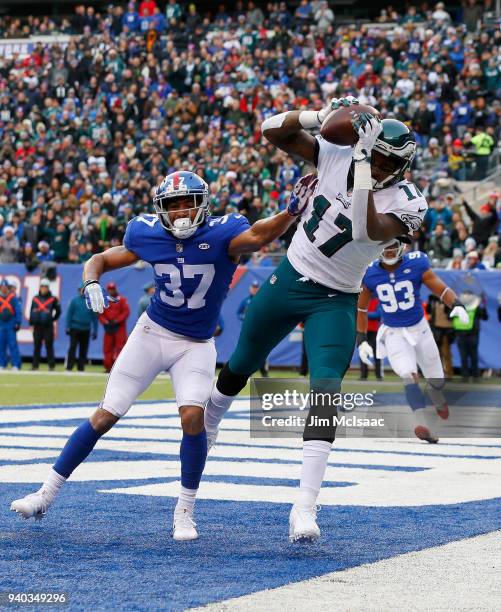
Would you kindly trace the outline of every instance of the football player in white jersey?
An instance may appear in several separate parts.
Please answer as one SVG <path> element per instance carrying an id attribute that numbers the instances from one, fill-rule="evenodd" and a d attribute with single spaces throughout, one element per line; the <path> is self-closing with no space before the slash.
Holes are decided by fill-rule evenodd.
<path id="1" fill-rule="evenodd" d="M 297 213 L 301 220 L 286 257 L 260 289 L 249 307 L 235 351 L 220 373 L 205 412 L 205 421 L 209 446 L 214 444 L 220 421 L 234 399 L 270 352 L 299 322 L 304 322 L 304 335 L 310 370 L 311 389 L 316 393 L 337 393 L 353 354 L 356 336 L 356 306 L 362 278 L 369 263 L 379 256 L 385 246 L 401 235 L 419 229 L 427 207 L 427 202 L 414 185 L 403 178 L 411 163 L 416 149 L 414 137 L 403 123 L 392 119 L 381 120 L 367 113 L 359 114 L 353 124 L 360 138 L 355 147 L 334 145 L 309 132 L 318 129 L 332 109 L 359 103 L 353 98 L 333 101 L 321 111 L 290 111 L 266 119 L 262 125 L 262 132 L 268 141 L 289 154 L 299 156 L 317 168 L 318 181 L 309 176 L 301 178 L 295 189 Z M 320 428 L 307 425 L 304 432 L 303 459 L 299 491 L 291 511 L 289 537 L 294 541 L 318 539 L 320 532 L 316 519 L 316 501 L 321 486 L 335 434 L 335 427 Z M 315 416 L 326 415 L 326 406 L 321 407 L 312 402 L 307 423 L 313 422 Z M 336 408 L 328 407 L 331 417 Z"/>

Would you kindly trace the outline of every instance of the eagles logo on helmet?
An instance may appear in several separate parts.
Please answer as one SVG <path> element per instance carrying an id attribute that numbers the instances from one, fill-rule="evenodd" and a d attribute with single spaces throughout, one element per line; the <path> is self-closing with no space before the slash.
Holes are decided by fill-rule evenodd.
<path id="1" fill-rule="evenodd" d="M 416 146 L 415 137 L 405 124 L 395 119 L 382 119 L 382 125 L 383 129 L 377 139 L 371 154 L 371 171 L 373 179 L 373 191 L 390 187 L 403 179 L 405 171 L 409 168 L 416 153 Z"/>
<path id="2" fill-rule="evenodd" d="M 177 239 L 186 239 L 192 236 L 200 225 L 204 223 L 209 213 L 209 204 L 208 199 L 209 189 L 207 183 L 195 173 L 187 171 L 177 171 L 166 176 L 161 183 L 155 190 L 153 198 L 153 204 L 156 212 L 164 228 L 172 233 Z M 169 210 L 169 206 L 180 200 L 186 200 L 192 197 L 194 206 L 182 209 L 177 209 L 175 213 L 183 213 L 183 215 L 175 214 L 173 221 L 170 216 L 174 212 Z"/>

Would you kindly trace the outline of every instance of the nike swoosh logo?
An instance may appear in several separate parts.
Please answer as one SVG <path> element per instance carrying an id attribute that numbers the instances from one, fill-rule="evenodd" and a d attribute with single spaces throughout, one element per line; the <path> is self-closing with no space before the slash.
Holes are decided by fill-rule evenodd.
<path id="1" fill-rule="evenodd" d="M 338 295 L 335 293 L 331 293 L 333 294 L 328 294 L 328 297 L 333 297 Z"/>
<path id="2" fill-rule="evenodd" d="M 422 212 L 428 209 L 424 208 L 422 209 L 418 209 L 418 212 Z"/>

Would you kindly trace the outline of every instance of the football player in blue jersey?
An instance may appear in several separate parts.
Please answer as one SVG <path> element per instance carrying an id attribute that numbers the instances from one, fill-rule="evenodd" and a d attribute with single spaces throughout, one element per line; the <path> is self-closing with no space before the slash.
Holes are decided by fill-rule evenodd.
<path id="1" fill-rule="evenodd" d="M 11 508 L 25 518 L 42 518 L 55 498 L 58 491 L 77 466 L 88 456 L 99 439 L 127 412 L 134 401 L 145 391 L 160 372 L 169 371 L 173 384 L 183 432 L 180 450 L 181 466 L 181 491 L 174 514 L 173 535 L 175 540 L 190 540 L 198 537 L 193 517 L 195 498 L 207 456 L 207 440 L 204 424 L 203 411 L 211 392 L 216 362 L 216 351 L 213 336 L 218 324 L 221 306 L 227 293 L 240 255 L 258 250 L 284 233 L 298 216 L 293 200 L 286 210 L 250 226 L 246 218 L 238 214 L 215 217 L 210 216 L 208 202 L 208 186 L 202 178 L 192 172 L 182 171 L 169 174 L 156 190 L 153 201 L 156 214 L 135 217 L 128 223 L 123 245 L 93 256 L 84 267 L 84 290 L 88 307 L 101 314 L 107 306 L 107 298 L 98 280 L 104 272 L 131 265 L 142 259 L 153 266 L 156 289 L 146 312 L 142 314 L 110 374 L 103 400 L 93 415 L 73 432 L 40 490 L 12 503 Z"/>
<path id="2" fill-rule="evenodd" d="M 362 289 L 358 302 L 357 331 L 357 342 L 360 360 L 368 365 L 372 365 L 373 350 L 367 341 L 367 310 L 372 294 L 378 298 L 381 306 L 382 324 L 378 331 L 376 343 L 376 354 L 378 358 L 388 357 L 391 367 L 404 383 L 406 398 L 419 424 L 415 427 L 415 436 L 432 444 L 438 441 L 426 426 L 424 417 L 425 397 L 418 383 L 418 365 L 428 383 L 428 392 L 436 408 L 437 414 L 443 419 L 448 419 L 448 408 L 441 390 L 444 384 L 444 374 L 438 349 L 426 318 L 420 296 L 421 285 L 425 285 L 451 309 L 450 317 L 459 317 L 462 321 L 468 319 L 468 314 L 454 292 L 432 271 L 427 255 L 419 250 L 404 254 L 406 244 L 398 240 L 385 248 L 380 258 L 372 263 L 368 268 L 362 282 Z"/>

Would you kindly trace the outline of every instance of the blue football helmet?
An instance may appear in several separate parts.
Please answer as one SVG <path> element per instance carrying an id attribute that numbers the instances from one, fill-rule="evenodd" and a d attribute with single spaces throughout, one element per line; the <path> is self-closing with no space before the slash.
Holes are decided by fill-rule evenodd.
<path id="1" fill-rule="evenodd" d="M 189 171 L 177 171 L 166 176 L 160 185 L 156 188 L 153 198 L 154 207 L 164 228 L 172 233 L 177 239 L 186 239 L 193 235 L 199 226 L 204 223 L 209 213 L 209 189 L 207 183 L 198 175 Z M 177 198 L 193 197 L 193 206 L 182 210 L 186 217 L 178 218 L 172 223 L 168 211 L 169 205 Z M 192 210 L 196 210 L 195 218 L 191 219 Z"/>

